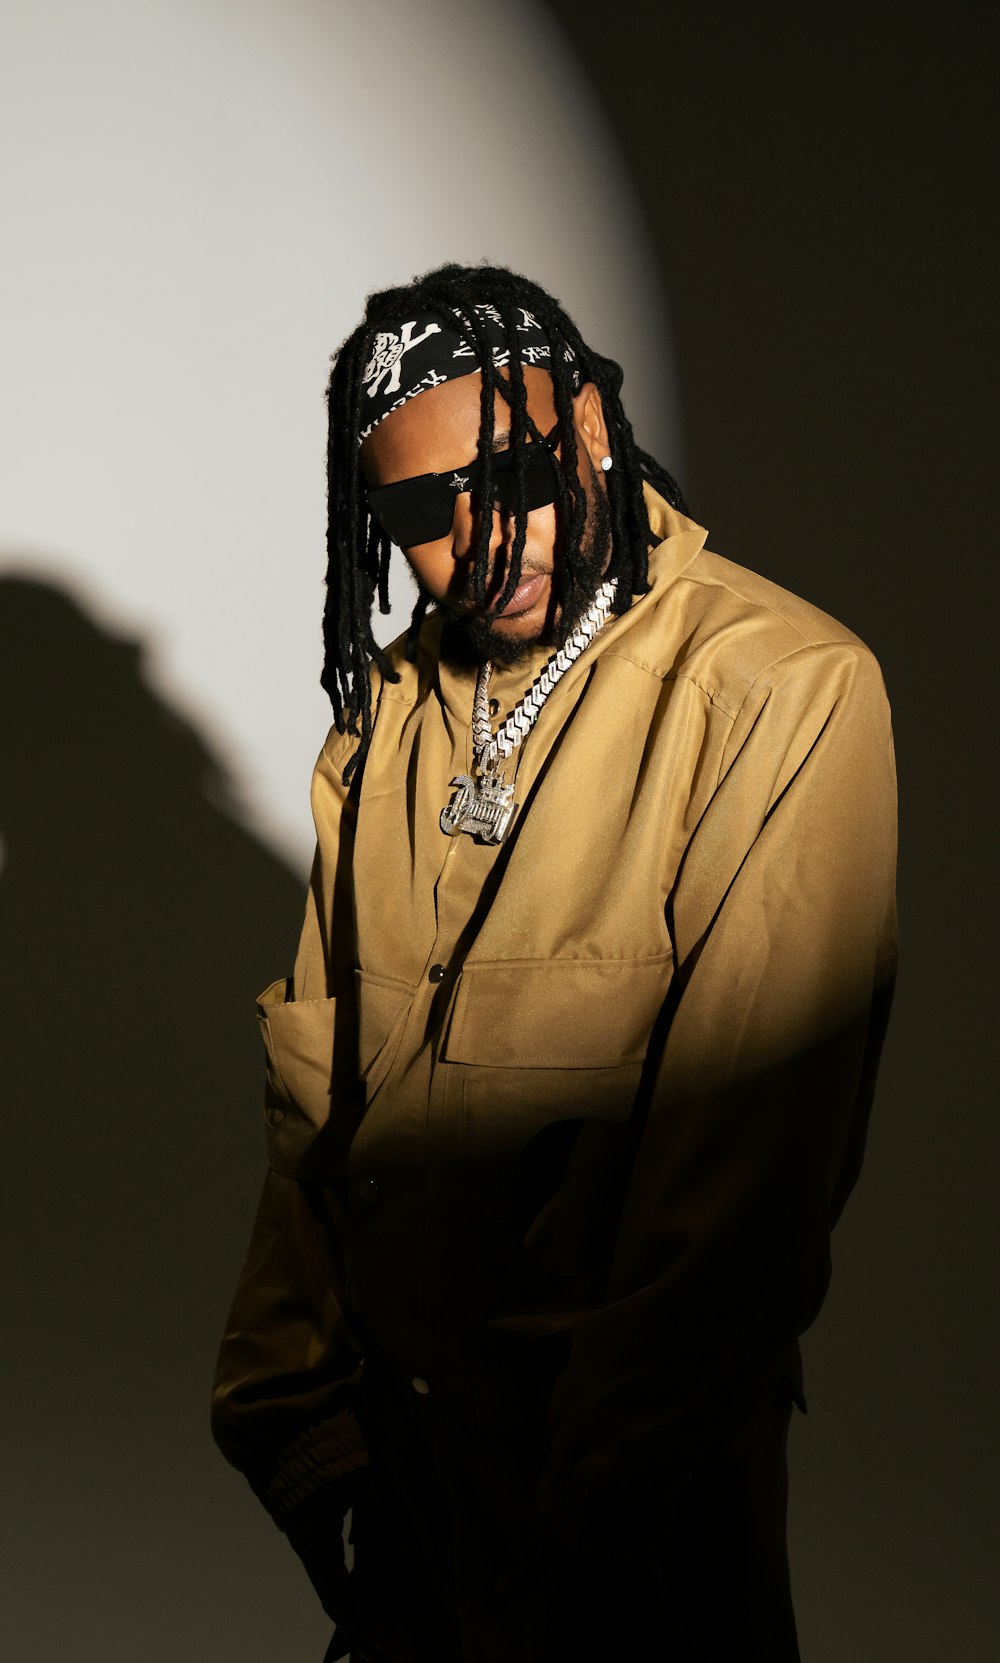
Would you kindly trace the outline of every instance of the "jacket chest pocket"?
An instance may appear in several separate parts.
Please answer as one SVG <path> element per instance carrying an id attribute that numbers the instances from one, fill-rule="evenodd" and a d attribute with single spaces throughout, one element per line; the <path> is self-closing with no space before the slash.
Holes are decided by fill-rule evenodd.
<path id="1" fill-rule="evenodd" d="M 257 997 L 258 1024 L 267 1054 L 265 1113 L 268 1159 L 274 1169 L 285 1176 L 333 1180 L 342 1161 L 359 1111 L 353 1013 L 334 998 L 295 1001 L 289 998 L 290 983 L 286 977 L 273 982 Z"/>
<path id="2" fill-rule="evenodd" d="M 552 1120 L 574 1118 L 620 1121 L 629 1119 L 652 1029 L 670 984 L 673 957 L 668 953 L 645 959 L 510 961 L 468 964 L 462 972 L 442 1054 L 444 1062 L 462 1065 L 463 1143 L 479 1152 L 521 1145 Z"/>
<path id="3" fill-rule="evenodd" d="M 455 1152 L 462 1180 L 452 1186 L 452 1205 L 472 1247 L 449 1274 L 470 1284 L 459 1289 L 472 1308 L 485 1305 L 492 1318 L 507 1312 L 573 1310 L 594 1300 L 606 1270 L 608 1221 L 617 1216 L 621 1183 L 629 1159 L 631 1118 L 652 1030 L 671 980 L 672 956 L 666 954 L 644 960 L 475 963 L 462 971 L 442 1054 L 461 1081 L 460 1118 Z"/>

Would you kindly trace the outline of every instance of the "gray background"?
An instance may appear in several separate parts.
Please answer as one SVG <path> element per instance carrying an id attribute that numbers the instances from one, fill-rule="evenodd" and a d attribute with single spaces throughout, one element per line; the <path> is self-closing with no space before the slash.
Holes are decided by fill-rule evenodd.
<path id="1" fill-rule="evenodd" d="M 988 8 L 838 4 L 518 4 L 498 27 L 493 8 L 155 3 L 39 4 L 5 10 L 6 185 L 4 491 L 9 513 L 0 601 L 0 942 L 8 1130 L 9 1358 L 4 1367 L 6 1656 L 28 1659 L 318 1659 L 328 1629 L 293 1558 L 207 1439 L 211 1365 L 262 1167 L 252 993 L 288 966 L 301 913 L 307 772 L 327 722 L 317 687 L 325 356 L 354 323 L 364 291 L 447 257 L 507 257 L 554 287 L 596 342 L 624 358 L 640 437 L 674 467 L 715 548 L 804 594 L 854 627 L 880 655 L 893 703 L 901 774 L 903 967 L 864 1176 L 835 1239 L 835 1285 L 806 1349 L 810 1414 L 793 1432 L 792 1559 L 805 1663 L 995 1656 L 994 1189 L 991 762 L 993 522 L 986 503 L 987 365 L 992 319 L 989 96 L 996 41 Z M 678 434 L 668 300 L 685 441 Z"/>

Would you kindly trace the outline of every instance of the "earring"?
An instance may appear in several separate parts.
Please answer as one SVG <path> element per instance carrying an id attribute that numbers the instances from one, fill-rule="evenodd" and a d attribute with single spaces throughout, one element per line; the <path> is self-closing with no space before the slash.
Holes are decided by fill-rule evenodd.
<path id="1" fill-rule="evenodd" d="M 601 460 L 601 468 L 606 473 L 611 470 L 614 461 L 610 455 L 606 455 Z"/>

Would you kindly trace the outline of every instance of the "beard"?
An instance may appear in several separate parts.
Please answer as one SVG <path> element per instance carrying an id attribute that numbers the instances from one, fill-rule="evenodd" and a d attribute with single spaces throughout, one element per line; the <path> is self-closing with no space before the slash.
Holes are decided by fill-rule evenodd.
<path id="1" fill-rule="evenodd" d="M 515 666 L 526 658 L 539 646 L 549 646 L 555 651 L 562 647 L 593 601 L 610 557 L 612 537 L 612 522 L 607 496 L 588 457 L 594 488 L 591 496 L 577 566 L 577 580 L 571 593 L 560 595 L 553 615 L 536 634 L 526 637 L 508 635 L 496 627 L 490 616 L 479 612 L 457 613 L 447 617 L 442 630 L 440 654 L 444 663 L 458 667 L 478 666 L 487 660 L 502 668 Z M 547 569 L 522 561 L 521 578 Z"/>

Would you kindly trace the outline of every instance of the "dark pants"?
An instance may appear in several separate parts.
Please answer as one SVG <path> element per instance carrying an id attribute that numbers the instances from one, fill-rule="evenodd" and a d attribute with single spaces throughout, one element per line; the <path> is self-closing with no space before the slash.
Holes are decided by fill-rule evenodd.
<path id="1" fill-rule="evenodd" d="M 787 1401 L 778 1400 L 739 1460 L 703 1468 L 669 1502 L 652 1488 L 642 1502 L 610 1508 L 581 1553 L 555 1551 L 532 1500 L 544 1456 L 544 1414 L 533 1428 L 483 1429 L 465 1423 L 452 1406 L 439 1408 L 388 1377 L 367 1361 L 362 1423 L 379 1472 L 351 1524 L 359 1591 L 408 1646 L 414 1663 L 615 1663 L 630 1657 L 673 1663 L 798 1663 L 789 1587 L 785 1538 Z"/>

